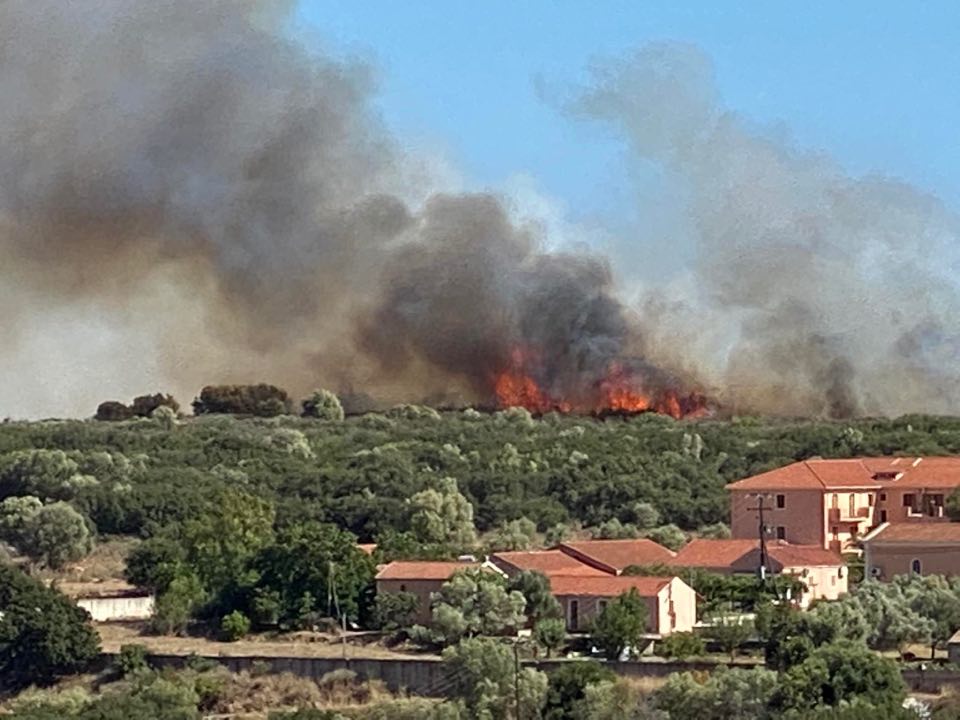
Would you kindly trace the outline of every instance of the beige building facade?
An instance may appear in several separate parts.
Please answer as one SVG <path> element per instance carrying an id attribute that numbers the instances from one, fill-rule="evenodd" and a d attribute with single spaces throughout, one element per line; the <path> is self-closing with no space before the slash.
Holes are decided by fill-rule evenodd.
<path id="1" fill-rule="evenodd" d="M 760 507 L 762 502 L 766 537 L 800 545 L 818 545 L 835 552 L 857 551 L 864 536 L 883 523 L 903 523 L 932 524 L 948 522 L 945 512 L 946 499 L 960 484 L 960 457 L 912 458 L 895 458 L 890 457 L 834 460 L 813 459 L 796 463 L 730 484 L 731 530 L 734 538 L 758 538 Z"/>
<path id="2" fill-rule="evenodd" d="M 666 578 L 613 576 L 601 577 L 576 576 L 555 576 L 550 578 L 552 592 L 563 610 L 569 632 L 587 632 L 593 621 L 611 601 L 634 588 L 647 605 L 647 630 L 652 635 L 667 636 L 673 633 L 692 631 L 696 622 L 697 597 L 695 591 L 679 577 Z"/>
<path id="3" fill-rule="evenodd" d="M 880 581 L 888 581 L 897 576 L 909 574 L 928 575 L 960 576 L 960 523 L 936 524 L 884 523 L 868 535 L 863 542 L 866 575 Z"/>

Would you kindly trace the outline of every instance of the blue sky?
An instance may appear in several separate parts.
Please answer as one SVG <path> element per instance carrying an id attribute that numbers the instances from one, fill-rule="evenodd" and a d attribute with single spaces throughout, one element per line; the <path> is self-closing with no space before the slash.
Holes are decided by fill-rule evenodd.
<path id="1" fill-rule="evenodd" d="M 901 178 L 937 195 L 956 209 L 960 204 L 960 2 L 702 2 L 556 1 L 354 0 L 350 1 L 300 0 L 299 18 L 317 30 L 328 50 L 338 56 L 363 58 L 376 67 L 379 88 L 376 104 L 401 141 L 442 147 L 473 187 L 497 188 L 518 172 L 533 177 L 544 193 L 561 201 L 575 219 L 604 215 L 615 224 L 631 212 L 621 143 L 598 127 L 571 120 L 543 101 L 537 91 L 538 77 L 555 87 L 584 79 L 584 69 L 592 59 L 616 56 L 651 41 L 670 40 L 695 43 L 712 59 L 724 105 L 755 122 L 782 126 L 797 147 L 828 152 L 853 174 L 878 173 Z"/>

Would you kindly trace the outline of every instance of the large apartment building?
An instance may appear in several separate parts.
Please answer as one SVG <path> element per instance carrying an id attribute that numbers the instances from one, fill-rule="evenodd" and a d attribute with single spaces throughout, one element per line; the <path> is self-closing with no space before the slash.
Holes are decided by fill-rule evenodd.
<path id="1" fill-rule="evenodd" d="M 798 462 L 727 485 L 731 498 L 731 530 L 734 538 L 758 538 L 760 509 L 762 502 L 767 537 L 799 545 L 819 545 L 836 552 L 843 552 L 854 548 L 858 540 L 883 523 L 927 522 L 932 523 L 948 521 L 944 508 L 946 499 L 960 484 L 960 457 L 897 458 L 880 457 L 837 460 L 812 459 Z"/>

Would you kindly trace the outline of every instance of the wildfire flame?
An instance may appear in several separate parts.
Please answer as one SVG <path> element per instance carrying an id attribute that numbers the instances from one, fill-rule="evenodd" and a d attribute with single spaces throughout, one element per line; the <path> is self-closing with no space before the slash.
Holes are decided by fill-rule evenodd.
<path id="1" fill-rule="evenodd" d="M 552 397 L 539 386 L 531 371 L 536 365 L 535 355 L 517 348 L 512 354 L 509 366 L 496 375 L 493 381 L 493 387 L 499 407 L 522 407 L 534 413 L 543 413 L 552 411 L 593 413 L 614 412 L 630 413 L 653 412 L 670 416 L 677 419 L 701 417 L 709 413 L 706 398 L 696 391 L 684 395 L 671 388 L 650 392 L 643 389 L 642 380 L 619 363 L 613 363 L 603 378 L 592 388 L 582 389 L 583 396 L 576 400 Z"/>

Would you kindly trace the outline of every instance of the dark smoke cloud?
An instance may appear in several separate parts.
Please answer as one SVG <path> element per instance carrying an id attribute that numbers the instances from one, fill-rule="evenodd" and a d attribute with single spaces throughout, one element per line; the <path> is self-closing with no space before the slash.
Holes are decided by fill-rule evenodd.
<path id="1" fill-rule="evenodd" d="M 661 165 L 689 203 L 699 240 L 699 262 L 688 276 L 650 292 L 636 309 L 619 300 L 608 260 L 588 252 L 554 252 L 538 228 L 517 222 L 501 200 L 485 194 L 438 193 L 413 156 L 400 151 L 371 110 L 372 74 L 363 64 L 333 61 L 288 31 L 289 3 L 248 0 L 99 0 L 7 0 L 0 3 L 0 294 L 6 311 L 0 329 L 0 369 L 9 380 L 0 390 L 0 415 L 89 414 L 100 400 L 162 389 L 187 400 L 205 383 L 270 381 L 301 395 L 318 385 L 381 401 L 490 402 L 492 376 L 512 363 L 516 347 L 530 350 L 531 371 L 549 394 L 578 402 L 618 361 L 651 389 L 702 384 L 734 410 L 832 414 L 957 409 L 955 254 L 957 220 L 934 201 L 886 180 L 851 180 L 824 159 L 806 156 L 752 131 L 717 103 L 708 65 L 695 50 L 661 46 L 598 70 L 595 84 L 576 102 L 578 112 L 616 124 L 642 161 Z M 648 252 L 671 253 L 670 237 Z M 939 255 L 934 264 L 919 260 L 928 251 Z"/>

